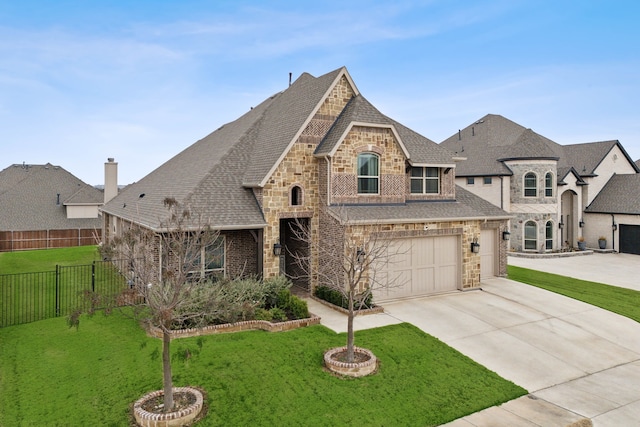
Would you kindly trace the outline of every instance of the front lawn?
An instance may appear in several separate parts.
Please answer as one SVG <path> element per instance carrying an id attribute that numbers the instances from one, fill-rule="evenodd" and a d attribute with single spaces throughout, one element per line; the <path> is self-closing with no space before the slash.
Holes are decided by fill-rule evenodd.
<path id="1" fill-rule="evenodd" d="M 376 375 L 359 379 L 341 379 L 322 370 L 322 351 L 345 343 L 345 334 L 336 334 L 321 325 L 280 333 L 257 331 L 174 340 L 172 346 L 175 386 L 192 385 L 201 387 L 207 392 L 208 414 L 198 425 L 205 426 L 324 426 L 347 425 L 387 426 L 391 425 L 414 426 L 438 425 L 525 394 L 525 389 L 505 380 L 439 341 L 409 324 L 400 324 L 356 333 L 356 343 L 374 351 L 381 361 L 380 371 Z M 117 312 L 108 317 L 99 314 L 91 318 L 83 317 L 79 329 L 67 329 L 64 317 L 0 329 L 0 425 L 128 425 L 129 406 L 143 394 L 161 387 L 161 340 L 147 337 L 134 321 Z"/>
<path id="2" fill-rule="evenodd" d="M 640 322 L 640 292 L 630 289 L 577 279 L 539 271 L 513 266 L 508 266 L 508 278 L 517 281 L 548 290 L 591 304 Z"/>

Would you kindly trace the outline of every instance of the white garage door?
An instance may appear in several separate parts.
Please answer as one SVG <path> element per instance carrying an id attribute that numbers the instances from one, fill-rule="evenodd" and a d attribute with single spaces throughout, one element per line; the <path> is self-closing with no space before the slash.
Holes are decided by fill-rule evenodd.
<path id="1" fill-rule="evenodd" d="M 460 245 L 458 236 L 440 236 L 436 237 L 424 237 L 392 240 L 388 249 L 389 257 L 378 264 L 375 268 L 381 282 L 391 284 L 388 288 L 382 287 L 374 291 L 374 301 L 388 300 L 392 299 L 426 295 L 457 290 L 460 280 Z"/>
<path id="2" fill-rule="evenodd" d="M 488 230 L 481 230 L 480 241 L 481 275 L 481 279 L 490 278 L 496 276 L 496 262 L 497 258 L 495 255 L 497 246 L 496 241 L 497 237 L 496 230 L 486 229 Z"/>

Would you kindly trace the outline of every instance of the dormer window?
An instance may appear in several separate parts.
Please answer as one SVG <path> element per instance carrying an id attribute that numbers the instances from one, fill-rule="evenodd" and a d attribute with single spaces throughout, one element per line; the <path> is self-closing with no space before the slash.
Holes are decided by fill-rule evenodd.
<path id="1" fill-rule="evenodd" d="M 440 190 L 440 185 L 439 168 L 435 167 L 413 167 L 411 170 L 411 194 L 439 194 Z"/>
<path id="2" fill-rule="evenodd" d="M 379 158 L 376 154 L 370 153 L 362 153 L 358 155 L 357 162 L 357 178 L 358 194 L 378 194 L 379 190 Z"/>
<path id="3" fill-rule="evenodd" d="M 528 172 L 524 177 L 524 197 L 537 197 L 537 178 L 534 172 Z"/>

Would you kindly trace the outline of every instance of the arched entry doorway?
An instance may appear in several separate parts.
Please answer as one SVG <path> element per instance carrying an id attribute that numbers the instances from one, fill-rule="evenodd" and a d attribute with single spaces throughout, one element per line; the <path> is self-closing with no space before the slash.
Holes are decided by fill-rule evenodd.
<path id="1" fill-rule="evenodd" d="M 568 190 L 562 193 L 561 198 L 559 241 L 560 247 L 571 247 L 575 245 L 578 237 L 578 229 L 579 215 L 580 215 L 577 197 L 577 193 L 572 190 Z"/>

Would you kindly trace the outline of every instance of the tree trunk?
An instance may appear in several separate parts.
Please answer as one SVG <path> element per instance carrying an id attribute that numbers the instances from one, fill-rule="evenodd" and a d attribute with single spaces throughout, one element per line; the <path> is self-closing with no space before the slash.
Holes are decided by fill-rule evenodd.
<path id="1" fill-rule="evenodd" d="M 172 375 L 170 355 L 170 346 L 171 338 L 169 333 L 165 328 L 163 331 L 163 352 L 162 354 L 163 370 L 164 405 L 164 412 L 170 412 L 173 410 L 174 402 L 173 404 L 172 379 Z"/>
<path id="2" fill-rule="evenodd" d="M 354 363 L 354 332 L 353 328 L 354 314 L 354 297 L 352 292 L 349 292 L 348 324 L 347 337 L 347 363 Z"/>

